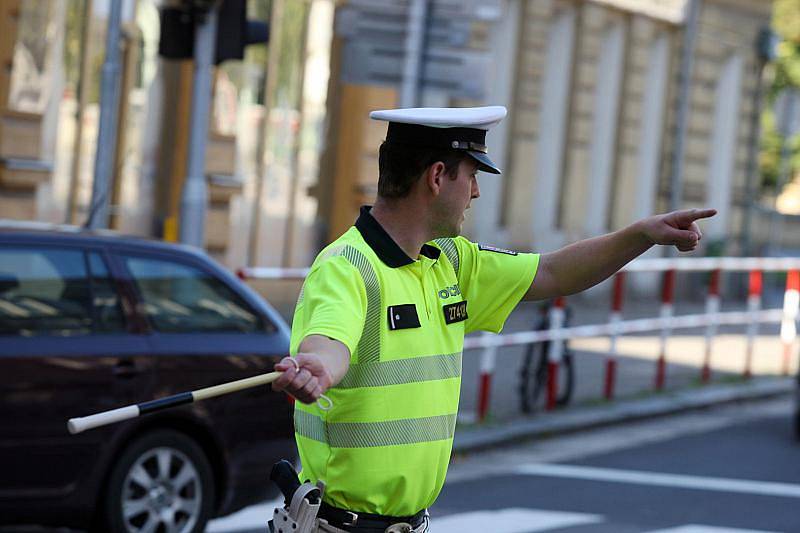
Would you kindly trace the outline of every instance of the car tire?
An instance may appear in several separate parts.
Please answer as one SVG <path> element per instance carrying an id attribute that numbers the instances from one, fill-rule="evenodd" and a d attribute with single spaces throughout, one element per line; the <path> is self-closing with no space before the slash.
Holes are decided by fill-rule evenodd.
<path id="1" fill-rule="evenodd" d="M 103 531 L 110 533 L 136 533 L 148 531 L 175 531 L 181 533 L 202 533 L 213 512 L 215 497 L 214 477 L 209 461 L 201 447 L 192 439 L 184 434 L 170 430 L 156 430 L 141 436 L 127 446 L 113 466 L 106 487 L 103 510 Z"/>

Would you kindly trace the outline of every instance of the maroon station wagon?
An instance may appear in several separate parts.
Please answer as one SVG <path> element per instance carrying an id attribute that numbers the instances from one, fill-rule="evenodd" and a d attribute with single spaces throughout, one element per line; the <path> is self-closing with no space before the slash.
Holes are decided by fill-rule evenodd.
<path id="1" fill-rule="evenodd" d="M 201 252 L 188 247 L 111 234 L 29 223 L 0 222 L 0 524 L 59 525 L 106 532 L 164 531 L 201 532 L 210 518 L 227 514 L 274 495 L 268 476 L 275 461 L 296 456 L 291 425 L 291 405 L 267 385 L 72 435 L 67 430 L 68 419 L 268 372 L 288 352 L 289 330 L 278 314 L 252 290 Z"/>

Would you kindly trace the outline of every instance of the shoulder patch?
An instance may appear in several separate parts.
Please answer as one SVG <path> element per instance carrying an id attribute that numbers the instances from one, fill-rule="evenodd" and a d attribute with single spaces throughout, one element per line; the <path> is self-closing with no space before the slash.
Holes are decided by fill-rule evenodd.
<path id="1" fill-rule="evenodd" d="M 487 251 L 515 256 L 518 255 L 518 252 L 506 249 L 496 247 L 487 245 L 479 244 L 478 247 L 480 251 Z"/>

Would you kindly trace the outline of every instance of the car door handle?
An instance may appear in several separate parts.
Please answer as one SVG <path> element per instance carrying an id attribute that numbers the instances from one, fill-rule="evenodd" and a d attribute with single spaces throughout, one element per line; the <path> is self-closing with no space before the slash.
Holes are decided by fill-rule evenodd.
<path id="1" fill-rule="evenodd" d="M 122 378 L 130 378 L 135 376 L 139 374 L 140 372 L 133 360 L 126 359 L 120 361 L 116 364 L 114 366 L 112 371 L 114 376 Z"/>

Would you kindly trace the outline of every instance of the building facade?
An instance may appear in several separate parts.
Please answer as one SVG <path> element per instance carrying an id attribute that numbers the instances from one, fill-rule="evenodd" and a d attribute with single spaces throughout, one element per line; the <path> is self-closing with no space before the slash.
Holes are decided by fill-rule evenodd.
<path id="1" fill-rule="evenodd" d="M 386 125 L 367 119 L 370 110 L 401 105 L 455 106 L 501 104 L 508 106 L 509 117 L 490 133 L 490 152 L 506 173 L 481 178 L 482 199 L 469 213 L 465 232 L 474 239 L 525 250 L 548 251 L 577 239 L 601 234 L 671 207 L 681 63 L 690 4 L 689 0 L 275 0 L 247 3 L 253 13 L 276 22 L 269 49 L 216 69 L 205 171 L 210 192 L 206 226 L 206 249 L 227 265 L 308 266 L 318 250 L 353 222 L 359 205 L 373 200 L 377 182 L 377 153 Z M 0 80 L 0 217 L 81 224 L 90 208 L 99 109 L 97 91 L 110 0 L 0 0 L 4 23 L 0 53 L 12 67 Z M 757 192 L 754 162 L 759 110 L 757 96 L 763 65 L 756 46 L 760 31 L 769 26 L 772 2 L 763 0 L 701 0 L 696 26 L 678 207 L 715 206 L 721 213 L 705 225 L 707 253 L 741 254 L 746 241 L 755 254 L 775 239 L 775 216 L 747 209 Z M 192 62 L 159 58 L 159 0 L 123 0 L 122 84 L 112 198 L 112 227 L 131 233 L 175 239 L 179 196 L 186 161 Z M 800 247 L 800 234 L 789 221 L 782 224 L 781 247 Z"/>

